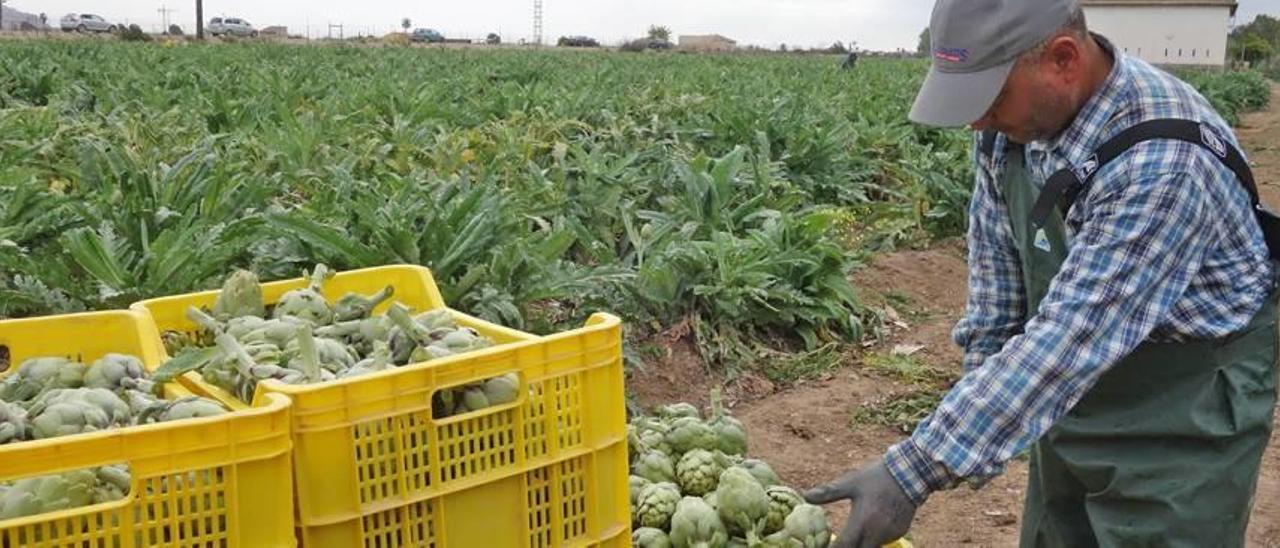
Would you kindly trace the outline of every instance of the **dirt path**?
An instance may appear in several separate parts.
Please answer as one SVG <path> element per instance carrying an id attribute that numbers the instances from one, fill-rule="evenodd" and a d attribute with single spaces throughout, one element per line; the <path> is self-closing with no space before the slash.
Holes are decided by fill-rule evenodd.
<path id="1" fill-rule="evenodd" d="M 862 299 L 871 306 L 890 306 L 901 320 L 886 342 L 847 356 L 842 366 L 821 378 L 778 389 L 767 381 L 753 376 L 736 382 L 734 414 L 745 423 L 751 436 L 751 453 L 770 462 L 786 483 L 807 488 L 833 478 L 876 457 L 905 434 L 891 428 L 856 422 L 856 410 L 868 402 L 882 405 L 886 399 L 912 391 L 912 386 L 868 367 L 869 361 L 892 353 L 895 348 L 910 352 L 915 360 L 939 370 L 957 372 L 961 354 L 950 339 L 950 330 L 963 313 L 967 284 L 963 241 L 948 241 L 923 251 L 906 251 L 883 256 L 854 277 Z M 962 488 L 934 495 L 918 514 L 911 535 L 917 546 L 924 548 L 955 546 L 1016 547 L 1027 471 L 1025 461 L 1011 461 L 1006 473 L 980 490 Z M 667 344 L 667 358 L 627 382 L 642 404 L 688 401 L 704 403 L 712 381 L 686 343 Z M 1263 199 L 1275 209 L 1280 209 L 1280 86 L 1273 89 L 1272 109 L 1247 116 L 1237 132 L 1251 159 Z M 1248 538 L 1249 548 L 1280 548 L 1280 429 L 1266 454 Z M 843 505 L 830 507 L 833 523 L 843 523 L 848 510 Z"/>

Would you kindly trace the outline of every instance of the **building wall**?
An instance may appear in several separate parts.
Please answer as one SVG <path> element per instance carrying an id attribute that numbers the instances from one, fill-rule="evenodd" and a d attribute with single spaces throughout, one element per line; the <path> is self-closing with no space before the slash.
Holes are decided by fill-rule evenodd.
<path id="1" fill-rule="evenodd" d="M 732 41 L 719 36 L 709 35 L 683 35 L 678 37 L 678 45 L 682 48 L 703 51 L 728 51 L 736 48 L 736 44 Z"/>
<path id="2" fill-rule="evenodd" d="M 1220 66 L 1225 63 L 1230 19 L 1229 8 L 1224 6 L 1085 6 L 1086 19 L 1090 29 L 1107 37 L 1120 49 L 1131 55 L 1156 64 L 1173 65 L 1209 65 Z"/>

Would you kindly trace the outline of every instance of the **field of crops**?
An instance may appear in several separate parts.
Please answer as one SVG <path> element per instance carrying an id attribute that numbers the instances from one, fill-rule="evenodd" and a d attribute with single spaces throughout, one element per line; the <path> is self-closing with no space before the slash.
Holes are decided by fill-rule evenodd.
<path id="1" fill-rule="evenodd" d="M 345 48 L 253 45 L 167 47 L 155 44 L 18 42 L 0 45 L 0 318 L 118 307 L 143 298 L 215 287 L 234 266 L 253 269 L 265 280 L 294 277 L 318 261 L 339 269 L 395 263 L 427 264 L 455 307 L 513 327 L 544 333 L 604 308 L 627 318 L 632 336 L 680 325 L 689 327 L 708 361 L 733 364 L 759 344 L 795 348 L 858 338 L 878 322 L 860 304 L 846 274 L 871 252 L 962 234 L 969 192 L 968 133 L 912 127 L 904 116 L 926 65 L 921 61 L 866 61 L 853 71 L 839 71 L 839 58 L 817 56 L 707 55 Z"/>

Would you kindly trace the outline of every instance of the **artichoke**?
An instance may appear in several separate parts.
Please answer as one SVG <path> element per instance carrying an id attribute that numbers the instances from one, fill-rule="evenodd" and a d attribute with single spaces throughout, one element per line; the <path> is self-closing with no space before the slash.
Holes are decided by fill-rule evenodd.
<path id="1" fill-rule="evenodd" d="M 27 413 L 25 409 L 16 404 L 11 404 L 6 402 L 0 401 L 0 444 L 7 443 L 13 441 L 21 441 L 27 439 L 28 433 Z"/>
<path id="2" fill-rule="evenodd" d="M 391 351 L 389 345 L 383 341 L 377 341 L 373 343 L 373 351 L 370 356 L 338 374 L 338 378 L 347 378 L 359 376 L 386 370 L 392 368 L 391 357 Z"/>
<path id="3" fill-rule="evenodd" d="M 339 299 L 333 307 L 335 321 L 343 321 L 360 320 L 368 317 L 377 306 L 391 297 L 394 293 L 394 288 L 388 284 L 384 289 L 373 295 L 366 297 L 358 294 L 350 293 Z"/>
<path id="4" fill-rule="evenodd" d="M 691 496 L 702 496 L 716 489 L 724 467 L 721 459 L 709 451 L 701 449 L 694 449 L 684 454 L 676 465 L 676 477 L 683 494 Z"/>
<path id="5" fill-rule="evenodd" d="M 770 511 L 769 499 L 764 489 L 749 472 L 739 467 L 730 467 L 721 474 L 717 491 L 718 513 L 729 532 L 745 536 L 749 543 L 757 541 L 766 524 L 766 519 Z"/>
<path id="6" fill-rule="evenodd" d="M 707 504 L 714 509 L 719 510 L 719 503 L 717 493 L 714 489 L 702 497 Z"/>
<path id="7" fill-rule="evenodd" d="M 42 439 L 101 430 L 114 426 L 127 425 L 131 420 L 129 405 L 108 389 L 56 389 L 43 395 L 31 406 L 30 419 L 31 435 L 33 439 Z"/>
<path id="8" fill-rule="evenodd" d="M 681 493 L 675 484 L 669 483 L 653 483 L 641 491 L 637 504 L 634 509 L 634 518 L 636 523 L 643 527 L 651 527 L 666 530 L 681 498 Z"/>
<path id="9" fill-rule="evenodd" d="M 769 499 L 769 511 L 764 530 L 764 534 L 772 534 L 782 530 L 785 525 L 785 520 L 797 506 L 805 502 L 801 495 L 792 488 L 779 485 L 766 487 L 765 492 Z"/>
<path id="10" fill-rule="evenodd" d="M 334 311 L 322 294 L 324 283 L 334 275 L 324 264 L 318 264 L 313 272 L 304 276 L 309 278 L 308 286 L 287 292 L 283 295 L 273 311 L 273 317 L 278 319 L 287 316 L 292 316 L 318 326 L 332 323 L 334 316 Z"/>
<path id="11" fill-rule="evenodd" d="M 661 406 L 657 410 L 658 417 L 671 421 L 681 418 L 695 418 L 701 420 L 701 414 L 698 408 L 691 404 L 683 402 Z"/>
<path id="12" fill-rule="evenodd" d="M 728 534 L 716 511 L 711 508 L 700 498 L 687 496 L 680 500 L 671 519 L 670 538 L 674 547 L 723 548 L 728 544 Z"/>
<path id="13" fill-rule="evenodd" d="M 820 507 L 806 503 L 802 503 L 795 508 L 785 520 L 784 532 L 805 548 L 825 548 L 830 544 L 831 536 L 825 512 Z"/>
<path id="14" fill-rule="evenodd" d="M 0 400 L 12 403 L 27 402 L 46 390 L 65 388 L 74 388 L 82 386 L 85 370 L 85 365 L 58 357 L 35 358 L 24 361 L 13 374 L 5 378 L 0 384 Z"/>
<path id="15" fill-rule="evenodd" d="M 261 286 L 257 277 L 253 272 L 238 269 L 227 278 L 212 307 L 212 312 L 215 317 L 225 320 L 244 316 L 265 317 L 265 308 Z"/>
<path id="16" fill-rule="evenodd" d="M 632 467 L 632 473 L 655 483 L 664 482 L 676 482 L 676 475 L 675 466 L 670 457 L 663 453 L 656 451 L 647 451 L 639 456 Z"/>
<path id="17" fill-rule="evenodd" d="M 494 406 L 501 405 L 513 402 L 518 398 L 519 378 L 515 373 L 510 373 L 500 376 L 491 378 L 486 380 L 483 385 L 482 389 L 490 404 Z"/>
<path id="18" fill-rule="evenodd" d="M 92 504 L 99 504 L 123 499 L 129 493 L 131 480 L 128 468 L 124 465 L 108 465 L 95 470 L 96 479 L 92 497 Z"/>
<path id="19" fill-rule="evenodd" d="M 643 489 L 652 483 L 648 480 L 639 476 L 631 475 L 629 478 L 629 487 L 630 503 L 633 509 L 637 506 L 640 493 Z"/>
<path id="20" fill-rule="evenodd" d="M 676 454 L 683 454 L 694 449 L 702 449 L 710 451 L 718 450 L 720 444 L 715 432 L 705 423 L 700 419 L 693 417 L 684 417 L 675 420 L 671 425 L 671 430 L 665 435 L 665 440 Z"/>
<path id="21" fill-rule="evenodd" d="M 751 473 L 761 485 L 767 487 L 775 485 L 780 485 L 781 481 L 771 467 L 766 462 L 756 459 L 745 459 L 738 465 Z"/>
<path id="22" fill-rule="evenodd" d="M 93 502 L 96 477 L 91 470 L 77 470 L 65 473 L 24 479 L 13 483 L 0 497 L 0 519 L 9 519 L 86 506 Z"/>
<path id="23" fill-rule="evenodd" d="M 747 451 L 747 437 L 745 429 L 741 422 L 727 414 L 722 404 L 719 389 L 714 389 L 711 395 L 711 403 L 713 411 L 713 415 L 707 424 L 719 439 L 718 449 L 728 455 L 745 455 Z"/>
<path id="24" fill-rule="evenodd" d="M 660 529 L 647 527 L 643 527 L 635 530 L 632 535 L 632 546 L 636 548 L 671 548 L 672 544 L 667 534 Z"/>
<path id="25" fill-rule="evenodd" d="M 139 381 L 145 378 L 145 367 L 136 357 L 118 354 L 107 354 L 89 366 L 84 375 L 83 386 L 89 388 L 101 388 L 116 391 L 128 388 L 136 388 Z"/>
<path id="26" fill-rule="evenodd" d="M 191 396 L 176 400 L 158 402 L 147 409 L 137 418 L 140 424 L 216 416 L 229 412 L 228 408 L 217 402 L 209 399 L 196 396 Z"/>

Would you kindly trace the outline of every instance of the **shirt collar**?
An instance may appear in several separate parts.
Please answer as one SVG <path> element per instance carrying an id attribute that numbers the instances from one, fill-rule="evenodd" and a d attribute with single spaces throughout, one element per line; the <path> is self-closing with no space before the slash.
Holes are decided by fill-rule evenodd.
<path id="1" fill-rule="evenodd" d="M 1126 103 L 1124 99 L 1130 87 L 1132 69 L 1129 58 L 1113 46 L 1109 40 L 1098 34 L 1092 35 L 1104 50 L 1111 54 L 1114 60 L 1113 68 L 1103 84 L 1086 103 L 1066 129 L 1051 139 L 1029 143 L 1027 147 L 1030 152 L 1051 152 L 1065 160 L 1070 166 L 1078 165 L 1087 159 L 1103 141 L 1107 124 Z"/>

